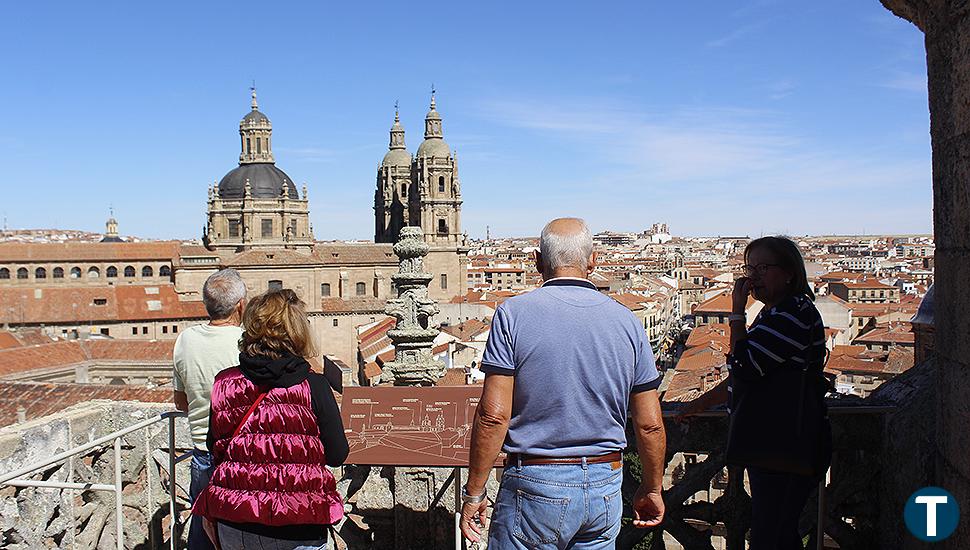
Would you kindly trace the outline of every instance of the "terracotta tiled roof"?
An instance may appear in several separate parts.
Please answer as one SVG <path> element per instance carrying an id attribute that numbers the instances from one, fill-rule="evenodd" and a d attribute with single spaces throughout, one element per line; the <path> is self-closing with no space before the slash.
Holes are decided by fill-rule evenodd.
<path id="1" fill-rule="evenodd" d="M 490 329 L 490 322 L 477 319 L 470 319 L 457 325 L 441 327 L 441 331 L 453 336 L 459 341 L 469 341 Z"/>
<path id="2" fill-rule="evenodd" d="M 160 341 L 91 339 L 93 340 L 64 340 L 42 345 L 18 347 L 0 350 L 0 376 L 40 369 L 63 367 L 94 361 L 104 362 L 109 361 L 140 363 L 168 363 L 172 361 L 173 340 Z"/>
<path id="3" fill-rule="evenodd" d="M 150 403 L 170 403 L 172 399 L 171 389 L 152 389 L 134 386 L 117 386 L 86 384 L 36 383 L 23 382 L 0 382 L 0 426 L 6 426 L 17 422 L 17 410 L 21 407 L 25 409 L 26 420 L 37 419 L 60 411 L 72 405 L 98 399 L 117 401 L 134 401 Z"/>
<path id="4" fill-rule="evenodd" d="M 699 346 L 706 346 L 711 342 L 717 342 L 723 345 L 723 349 L 726 349 L 730 339 L 729 330 L 729 325 L 721 323 L 713 323 L 715 324 L 702 325 L 693 329 L 685 342 L 686 348 L 693 348 Z"/>
<path id="5" fill-rule="evenodd" d="M 157 241 L 157 242 L 119 243 L 91 243 L 77 242 L 55 243 L 0 243 L 0 263 L 59 262 L 107 262 L 142 261 L 172 261 L 177 255 L 180 243 L 176 241 Z"/>
<path id="6" fill-rule="evenodd" d="M 732 312 L 733 300 L 731 292 L 724 292 L 697 305 L 694 311 L 695 314 L 709 314 L 713 313 L 720 314 L 729 314 Z M 750 296 L 747 299 L 746 309 L 751 307 L 754 301 Z"/>
<path id="7" fill-rule="evenodd" d="M 694 352 L 689 354 L 683 354 L 678 361 L 675 370 L 680 371 L 708 371 L 715 367 L 726 365 L 726 348 L 717 350 L 709 346 L 695 348 Z"/>
<path id="8" fill-rule="evenodd" d="M 368 297 L 346 299 L 336 298 L 322 298 L 320 309 L 323 313 L 337 314 L 342 313 L 359 313 L 363 312 L 383 314 L 386 304 L 386 300 L 376 298 Z"/>
<path id="9" fill-rule="evenodd" d="M 893 343 L 903 345 L 913 345 L 915 341 L 915 335 L 912 331 L 912 325 L 907 322 L 894 322 L 890 328 L 890 324 L 879 324 L 873 329 L 855 338 L 854 343 L 868 343 L 872 344 L 881 343 L 888 344 Z"/>
<path id="10" fill-rule="evenodd" d="M 160 319 L 202 319 L 207 317 L 203 303 L 199 301 L 180 301 L 172 284 L 148 286 L 125 285 L 97 287 L 0 288 L 0 323 L 23 324 L 35 324 L 80 323 L 106 321 L 136 321 Z"/>
<path id="11" fill-rule="evenodd" d="M 319 243 L 314 246 L 313 253 L 321 264 L 328 265 L 381 265 L 385 264 L 396 266 L 399 262 L 390 244 L 323 244 Z"/>
<path id="12" fill-rule="evenodd" d="M 0 331 L 0 349 L 6 349 L 10 348 L 19 347 L 23 344 L 11 333 L 7 331 Z"/>
<path id="13" fill-rule="evenodd" d="M 616 301 L 631 311 L 635 311 L 644 309 L 643 302 L 648 301 L 645 297 L 640 295 L 624 293 L 611 293 L 610 296 Z"/>
<path id="14" fill-rule="evenodd" d="M 869 280 L 849 281 L 834 283 L 832 284 L 839 284 L 851 289 L 884 289 L 882 290 L 891 289 L 896 289 L 896 287 L 883 283 L 876 279 L 867 279 Z"/>
<path id="15" fill-rule="evenodd" d="M 844 281 L 852 281 L 862 279 L 866 275 L 862 273 L 839 271 L 833 271 L 835 272 L 826 273 L 818 276 L 818 280 L 827 282 Z"/>
<path id="16" fill-rule="evenodd" d="M 392 317 L 385 317 L 372 327 L 360 333 L 358 338 L 360 342 L 361 346 L 367 346 L 380 339 L 385 335 L 387 331 L 395 326 L 396 320 Z"/>
<path id="17" fill-rule="evenodd" d="M 264 266 L 278 266 L 282 265 L 289 266 L 314 265 L 321 263 L 316 257 L 310 254 L 301 253 L 293 250 L 283 249 L 273 249 L 271 250 L 251 250 L 239 253 L 226 260 L 223 264 L 227 267 Z"/>

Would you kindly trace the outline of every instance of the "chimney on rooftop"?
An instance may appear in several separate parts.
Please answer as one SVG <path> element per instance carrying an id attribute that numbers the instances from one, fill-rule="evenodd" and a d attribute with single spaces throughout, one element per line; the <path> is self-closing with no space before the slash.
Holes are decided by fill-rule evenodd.
<path id="1" fill-rule="evenodd" d="M 21 405 L 22 406 L 18 406 L 16 413 L 17 417 L 17 421 L 18 423 L 22 423 L 26 421 L 26 409 Z"/>

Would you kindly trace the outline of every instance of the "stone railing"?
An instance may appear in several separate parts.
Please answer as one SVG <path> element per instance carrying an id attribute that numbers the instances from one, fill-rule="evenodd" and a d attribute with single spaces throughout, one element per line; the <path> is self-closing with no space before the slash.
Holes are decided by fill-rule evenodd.
<path id="1" fill-rule="evenodd" d="M 895 378 L 865 400 L 831 402 L 835 453 L 821 508 L 815 495 L 806 507 L 800 524 L 811 548 L 817 548 L 817 525 L 821 516 L 824 533 L 823 547 L 860 549 L 909 548 L 918 540 L 905 536 L 899 511 L 911 491 L 931 483 L 933 462 L 940 458 L 931 438 L 934 420 L 931 412 L 936 369 L 930 361 Z M 728 420 L 723 412 L 713 412 L 680 420 L 673 409 L 665 411 L 668 446 L 665 492 L 667 518 L 658 530 L 636 530 L 625 519 L 617 549 L 743 549 L 750 520 L 750 500 L 739 472 L 726 473 L 722 462 Z M 348 519 L 337 527 L 337 548 L 411 548 L 417 534 L 429 537 L 421 548 L 453 548 L 454 481 L 452 469 L 349 466 L 337 471 L 338 486 L 348 503 Z M 41 547 L 84 549 L 114 547 L 116 518 L 112 494 L 71 489 L 7 487 L 0 489 L 0 547 L 26 550 Z M 81 405 L 43 419 L 0 429 L 0 472 L 12 472 L 140 422 L 167 410 L 168 406 L 104 401 Z M 122 441 L 123 528 L 126 548 L 161 548 L 170 546 L 168 426 L 161 424 L 127 434 Z M 35 474 L 31 479 L 59 482 L 109 483 L 114 475 L 114 451 L 109 444 Z M 188 463 L 176 466 L 177 527 L 188 521 Z M 639 464 L 634 454 L 628 454 L 624 482 L 624 518 L 631 518 L 630 500 L 639 480 Z M 180 455 L 191 447 L 185 420 L 177 423 L 176 450 Z M 498 481 L 490 476 L 490 494 L 495 494 Z M 179 535 L 176 546 L 184 547 L 184 530 Z"/>
<path id="2" fill-rule="evenodd" d="M 169 435 L 170 419 L 158 416 L 169 411 L 170 406 L 128 402 L 92 401 L 37 420 L 0 429 L 0 474 L 10 475 L 27 468 L 36 472 L 17 475 L 11 486 L 0 486 L 0 547 L 13 549 L 62 548 L 85 550 L 112 548 L 173 548 L 170 535 L 173 531 L 171 513 L 173 490 L 176 514 L 176 548 L 184 547 L 185 531 L 179 528 L 188 520 L 188 491 L 190 478 L 187 460 L 177 465 L 174 488 L 172 484 Z M 191 448 L 186 420 L 179 418 L 175 423 L 175 454 L 182 455 Z M 30 465 L 43 464 L 78 447 L 82 452 L 34 471 Z M 117 534 L 120 525 L 124 544 L 119 544 Z M 114 490 L 121 486 L 120 499 Z M 97 444 L 107 437 L 110 442 Z"/>
<path id="3" fill-rule="evenodd" d="M 834 400 L 829 401 L 834 450 L 832 464 L 820 504 L 818 491 L 813 492 L 800 520 L 800 529 L 807 539 L 806 548 L 851 548 L 857 550 L 902 548 L 919 541 L 904 534 L 901 510 L 906 499 L 913 490 L 929 484 L 929 464 L 933 462 L 934 450 L 930 440 L 932 417 L 927 410 L 932 398 L 935 366 L 929 361 L 888 382 L 868 399 Z M 723 410 L 683 419 L 677 418 L 675 408 L 664 408 L 668 450 L 664 498 L 668 511 L 662 527 L 651 531 L 635 529 L 625 519 L 616 548 L 646 550 L 681 547 L 687 550 L 744 550 L 750 521 L 750 499 L 741 470 L 725 469 L 723 453 L 727 431 L 727 415 Z M 624 484 L 624 518 L 632 517 L 630 503 L 640 478 L 640 466 L 634 451 L 626 454 Z M 818 525 L 821 521 L 823 534 L 820 545 Z"/>

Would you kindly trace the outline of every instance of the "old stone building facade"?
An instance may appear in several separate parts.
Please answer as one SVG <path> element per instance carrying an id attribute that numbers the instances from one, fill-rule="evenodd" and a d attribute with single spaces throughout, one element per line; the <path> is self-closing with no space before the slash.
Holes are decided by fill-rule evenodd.
<path id="1" fill-rule="evenodd" d="M 375 243 L 395 243 L 402 228 L 409 225 L 421 227 L 428 243 L 434 247 L 463 248 L 467 241 L 461 229 L 461 189 L 456 155 L 450 149 L 443 136 L 442 119 L 436 108 L 436 98 L 432 91 L 430 109 L 425 118 L 424 140 L 413 157 L 406 150 L 405 133 L 397 111 L 390 132 L 389 148 L 378 170 L 375 197 Z"/>
<path id="2" fill-rule="evenodd" d="M 373 243 L 316 243 L 310 222 L 307 185 L 299 193 L 291 178 L 276 165 L 272 149 L 272 124 L 259 109 L 253 89 L 251 111 L 239 123 L 240 147 L 239 165 L 209 189 L 202 243 L 150 242 L 44 243 L 0 243 L 0 327 L 44 327 L 54 337 L 94 334 L 125 339 L 171 339 L 185 326 L 201 321 L 201 288 L 206 278 L 220 268 L 238 269 L 251 295 L 282 287 L 293 289 L 307 305 L 310 320 L 323 352 L 351 364 L 356 364 L 357 327 L 384 317 L 385 300 L 394 295 L 391 277 L 399 265 L 388 233 Z M 464 235 L 460 233 L 460 196 L 456 161 L 442 138 L 441 121 L 432 99 L 424 142 L 413 165 L 420 178 L 411 181 L 411 157 L 403 148 L 403 129 L 392 129 L 391 149 L 381 170 L 393 182 L 400 181 L 400 165 L 407 173 L 404 192 L 416 198 L 397 218 L 404 224 L 422 224 L 431 249 L 425 260 L 426 270 L 433 275 L 428 296 L 443 303 L 465 292 L 467 255 Z M 138 287 L 139 299 L 114 306 L 116 293 L 71 292 L 75 288 L 118 288 L 130 285 Z M 56 314 L 27 306 L 52 295 L 44 289 L 60 287 L 67 309 Z M 154 293 L 175 296 L 191 308 L 165 302 L 161 310 L 151 309 L 151 299 L 139 296 Z M 117 225 L 112 218 L 111 232 L 117 235 Z"/>

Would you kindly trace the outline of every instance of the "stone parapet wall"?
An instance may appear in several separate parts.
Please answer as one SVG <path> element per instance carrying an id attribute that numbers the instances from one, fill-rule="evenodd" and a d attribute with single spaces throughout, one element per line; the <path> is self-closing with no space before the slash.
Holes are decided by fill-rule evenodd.
<path id="1" fill-rule="evenodd" d="M 18 488 L 6 486 L 0 489 L 0 547 L 13 549 L 66 548 L 81 550 L 116 547 L 114 492 L 66 490 L 51 488 Z M 171 406 L 128 402 L 92 401 L 44 418 L 0 429 L 0 472 L 9 472 L 89 442 L 169 410 Z M 122 440 L 122 472 L 125 548 L 167 548 L 169 537 L 168 421 L 164 420 L 127 435 Z M 29 479 L 66 482 L 114 484 L 114 447 L 109 444 L 43 470 Z M 177 467 L 176 476 L 178 510 L 184 522 L 188 517 L 189 468 L 187 460 Z M 192 447 L 185 419 L 176 419 L 176 446 L 180 453 Z"/>

